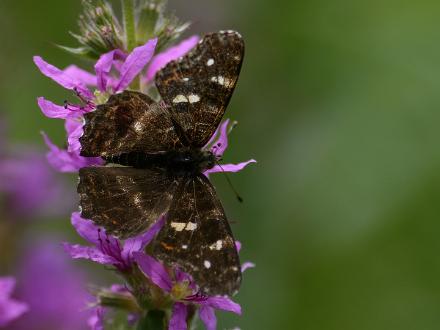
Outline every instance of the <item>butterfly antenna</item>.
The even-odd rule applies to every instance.
[[[237,200],[241,203],[243,202],[243,199],[239,194],[233,185],[228,175],[224,170],[222,166],[216,160],[217,165],[219,166],[227,181],[230,187],[236,196]]]

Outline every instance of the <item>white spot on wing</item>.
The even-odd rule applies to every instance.
[[[186,82],[190,80],[189,79],[188,77],[185,77],[181,79]]]
[[[200,101],[200,97],[199,96],[194,94],[190,94],[188,97],[189,102],[191,103],[195,103]]]
[[[216,242],[209,246],[210,250],[218,250],[222,249],[223,245],[223,244],[222,240],[217,240]]]
[[[210,58],[207,62],[206,65],[208,66],[212,66],[214,63],[215,62],[214,59]]]
[[[188,98],[186,96],[179,94],[181,95],[178,95],[174,98],[172,102],[175,103],[181,103],[188,102]]]
[[[204,263],[205,268],[209,269],[211,266],[211,262],[207,260],[205,260]]]
[[[139,193],[135,195],[133,201],[135,205],[137,205],[141,204],[141,193]]]
[[[212,78],[211,76],[211,81],[223,86],[227,88],[229,88],[233,86],[233,80],[226,77],[220,76],[213,76]]]
[[[171,227],[175,229],[175,230],[180,232],[181,231],[185,228],[186,224],[187,223],[179,222],[171,222]]]
[[[197,224],[192,222],[188,222],[186,225],[185,229],[189,231],[192,231],[196,229],[197,228]]]
[[[187,249],[188,247],[188,245],[182,245],[182,249]]]
[[[136,132],[142,132],[143,128],[143,126],[141,122],[137,122],[134,124],[134,128]]]
[[[192,222],[184,223],[186,222],[171,222],[171,227],[175,229],[177,231],[183,231],[184,229],[188,231],[192,231],[196,229],[197,228],[197,224]]]

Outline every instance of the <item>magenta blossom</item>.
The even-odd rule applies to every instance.
[[[71,201],[74,196],[63,184],[59,179],[56,172],[48,165],[43,153],[29,147],[19,146],[10,146],[9,150],[0,150],[0,194],[7,202],[3,211],[14,218],[20,218],[31,219],[41,216],[47,217],[62,214],[74,204]]]
[[[28,246],[25,253],[21,258],[17,273],[18,282],[17,289],[17,297],[29,304],[29,311],[12,324],[8,329],[13,330],[33,329],[38,330],[62,329],[67,330],[80,330],[87,329],[87,320],[90,315],[90,311],[87,307],[87,303],[92,299],[86,288],[88,281],[84,273],[73,265],[71,260],[60,250],[58,241],[52,238],[46,237]]]
[[[133,253],[142,250],[154,237],[160,230],[164,224],[165,220],[163,216],[144,233],[135,237],[130,238],[122,242],[115,237],[111,235],[106,234],[105,230],[97,226],[90,220],[85,219],[80,216],[79,212],[74,212],[70,220],[80,236],[95,246],[89,246],[73,245],[68,243],[64,243],[64,247],[73,259],[88,259],[104,265],[111,265],[122,271],[130,269],[133,263]]]
[[[89,318],[87,323],[88,325],[91,330],[104,330],[104,316],[105,312],[104,308],[100,307],[96,307],[93,312],[92,316]]]
[[[4,327],[14,320],[18,318],[29,310],[27,304],[23,303],[11,298],[12,293],[15,287],[16,282],[14,278],[10,277],[0,277],[0,327]]]
[[[159,262],[152,257],[141,252],[134,252],[133,256],[142,272],[156,285],[169,294],[175,300],[168,330],[187,330],[188,304],[195,304],[200,306],[198,313],[202,321],[208,330],[216,330],[217,320],[215,314],[215,309],[233,312],[240,315],[242,307],[227,297],[217,296],[210,297],[201,295],[197,293],[196,286],[189,275],[177,269],[174,271],[175,275],[173,280],[166,268]]]
[[[224,153],[228,146],[228,135],[229,119],[226,119],[218,128],[206,145],[203,149],[208,149],[213,152],[217,159],[221,159]],[[212,173],[225,172],[237,172],[245,168],[249,164],[257,162],[253,159],[247,161],[236,164],[226,164],[222,165],[218,164],[212,168],[204,172],[206,176]]]

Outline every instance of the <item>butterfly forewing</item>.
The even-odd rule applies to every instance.
[[[227,31],[206,35],[190,53],[178,60],[171,62],[156,74],[156,85],[163,99],[169,107],[174,118],[182,127],[186,134],[191,145],[197,147],[203,147],[215,131],[221,120],[232,95],[238,79],[244,54],[244,41],[236,31]]]
[[[153,254],[166,263],[175,265],[191,275],[200,288],[202,292],[211,295],[233,294],[238,290],[241,280],[240,263],[234,240],[222,206],[218,199],[214,188],[206,177],[201,174],[195,177],[188,178],[180,183],[168,213],[166,223],[153,244]]]
[[[178,183],[174,178],[159,170],[155,171],[144,169],[137,169],[126,167],[89,167],[80,169],[79,173],[80,181],[78,187],[82,217],[93,220],[98,225],[104,227],[109,234],[113,234],[121,238],[131,237],[144,231],[163,214],[168,211]]]
[[[119,94],[112,95],[107,103],[98,106],[96,110],[85,115],[84,135],[80,138],[82,156],[92,157],[99,156],[107,157],[132,152],[154,153],[166,151],[172,149],[179,149],[182,145],[176,133],[168,111],[163,105],[155,103],[147,96],[141,93],[130,91],[125,91]]]

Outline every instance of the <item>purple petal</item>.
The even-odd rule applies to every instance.
[[[204,302],[201,304],[209,306],[213,308],[231,312],[241,315],[241,306],[233,301],[227,297],[215,296],[217,297],[210,297]]]
[[[250,262],[244,262],[241,266],[241,271],[242,273],[246,271],[246,270],[251,268],[255,268],[257,266],[254,263]]]
[[[81,94],[81,96],[87,99],[93,99],[93,94],[78,80],[70,76],[63,71],[50,64],[46,62],[39,56],[34,56],[34,62],[43,74],[56,82],[60,85],[67,89],[75,90]]]
[[[133,257],[137,263],[142,272],[155,284],[159,287],[167,292],[170,292],[172,287],[172,281],[167,271],[163,265],[159,262],[150,256],[144,253],[138,252],[133,252]]]
[[[237,252],[239,253],[242,247],[242,245],[240,241],[235,241],[235,244]]]
[[[47,159],[50,165],[57,170],[61,172],[77,172],[80,168],[90,166],[103,164],[103,160],[98,157],[92,157],[88,158],[79,156],[78,152],[68,152],[67,150],[63,150],[59,148],[54,144],[51,141],[46,134],[42,133],[46,144],[50,150],[47,154]]]
[[[218,132],[219,130],[219,135],[218,139],[211,148],[211,150],[219,159],[223,154],[228,146],[228,131],[229,119],[226,119],[220,126]]]
[[[186,305],[182,303],[175,303],[173,307],[173,308],[168,330],[187,330],[187,320],[186,322],[188,310]]]
[[[104,330],[104,312],[105,312],[104,308],[100,307],[96,307],[91,317],[89,318],[87,323],[91,330]]]
[[[10,323],[12,321],[18,318],[23,314],[29,310],[28,305],[18,301],[14,299],[9,299],[7,300],[3,300],[5,301],[0,300],[0,327],[4,327]]]
[[[154,53],[155,48],[157,43],[157,38],[155,38],[150,40],[144,45],[136,48],[129,54],[121,68],[121,73],[119,81],[115,88],[115,92],[123,90],[127,88],[132,81],[141,71],[145,66],[151,59]]]
[[[208,174],[216,173],[221,172],[237,172],[241,170],[251,163],[256,163],[256,160],[252,159],[251,160],[237,164],[232,164],[216,165],[212,168],[204,172],[205,175]]]
[[[161,216],[146,232],[142,234],[132,238],[127,239],[124,243],[124,247],[122,252],[122,256],[124,260],[128,260],[132,257],[132,253],[141,251],[145,246],[149,244],[152,240],[162,228],[165,222],[165,217]]]
[[[67,133],[68,145],[68,152],[74,152],[78,154],[79,154],[81,146],[80,143],[79,139],[83,134],[84,133],[83,128],[84,123],[83,120],[75,119],[66,119],[65,124],[65,129]]]
[[[41,110],[46,117],[51,118],[59,118],[64,119],[72,117],[74,117],[82,115],[83,114],[79,111],[74,111],[73,112],[71,108],[66,108],[66,107],[55,104],[50,101],[49,101],[42,97],[37,98],[37,102]]]
[[[98,232],[100,228],[94,224],[92,220],[85,219],[81,217],[80,212],[73,212],[71,216],[71,222],[73,226],[81,237],[93,244],[99,246],[99,236]]]
[[[78,245],[73,245],[68,243],[64,243],[63,246],[65,251],[74,259],[84,259],[91,260],[100,264],[109,265],[114,265],[119,264],[119,261],[110,256],[105,254],[98,249],[94,247],[89,247]]]
[[[117,49],[101,55],[101,56],[94,66],[96,74],[97,84],[98,87],[101,92],[105,92],[107,90],[107,86],[109,79],[109,75],[111,71],[112,67],[115,63],[116,60],[125,59],[125,54],[121,50]]]
[[[188,273],[183,272],[180,268],[176,267],[174,270],[176,282],[183,282],[185,281],[192,284],[189,286],[193,289],[195,289],[195,287],[193,279]]]
[[[9,298],[15,288],[16,282],[15,278],[11,277],[0,277],[0,300]]]
[[[147,70],[146,77],[146,81],[152,81],[156,73],[165,66],[168,62],[175,60],[184,55],[188,52],[196,45],[200,38],[195,35],[184,40],[176,46],[169,48],[163,52],[157,55],[152,59],[150,64]]]
[[[96,86],[97,82],[97,80],[96,76],[87,71],[80,68],[75,65],[70,65],[63,70],[64,73],[69,76],[87,86]]]
[[[199,312],[199,316],[201,320],[204,324],[207,330],[216,330],[217,326],[217,320],[214,309],[211,307],[206,305],[202,305],[200,308]]]

